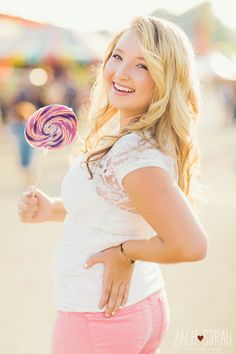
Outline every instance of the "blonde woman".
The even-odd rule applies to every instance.
[[[153,17],[134,17],[129,27],[119,32],[112,40],[98,69],[97,76],[91,91],[91,103],[87,117],[89,130],[85,140],[81,139],[83,151],[75,159],[63,181],[61,198],[52,198],[38,190],[34,198],[29,190],[21,196],[19,203],[19,215],[23,222],[63,221],[62,233],[55,253],[54,264],[54,288],[57,313],[53,334],[52,347],[53,354],[153,354],[158,352],[169,323],[169,310],[165,284],[158,264],[199,261],[207,255],[207,235],[192,208],[194,179],[199,173],[199,155],[195,131],[195,125],[198,113],[198,83],[195,77],[193,51],[185,34],[172,23]]]

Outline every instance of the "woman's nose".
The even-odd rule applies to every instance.
[[[116,71],[116,75],[117,79],[121,79],[128,80],[130,77],[130,73],[129,75],[128,70],[127,68],[123,66],[124,67],[119,67]]]

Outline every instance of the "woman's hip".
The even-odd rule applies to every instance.
[[[140,301],[132,305],[119,309],[115,315],[108,318],[105,317],[105,312],[70,312],[58,311],[54,326],[52,345],[52,353],[55,354],[111,354],[117,354],[121,352],[129,354],[136,354],[140,353],[145,354],[152,347],[158,348],[161,342],[169,323],[169,306],[165,290],[163,289],[152,294]]]

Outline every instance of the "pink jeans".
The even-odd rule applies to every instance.
[[[164,335],[169,326],[169,306],[165,290],[161,290],[152,294],[143,300],[136,303],[125,308],[120,308],[115,315],[107,318],[104,316],[104,312],[66,312],[58,311],[53,330],[52,349],[52,354],[151,354],[158,353]]]

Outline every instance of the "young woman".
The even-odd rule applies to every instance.
[[[82,146],[83,150],[72,164],[62,184],[62,198],[51,198],[38,189],[34,198],[30,189],[20,197],[19,214],[22,222],[63,221],[62,233],[55,253],[54,272],[55,305],[58,312],[53,333],[52,354],[150,354],[157,353],[169,324],[169,310],[164,281],[158,263],[172,263],[198,261],[205,257],[207,248],[207,236],[191,206],[193,199],[192,186],[199,156],[195,134],[195,124],[198,112],[198,83],[195,77],[192,48],[184,33],[172,23],[153,17],[134,17],[129,27],[118,33],[112,40],[98,69],[97,78],[91,91],[91,104],[87,118],[90,129]]]

